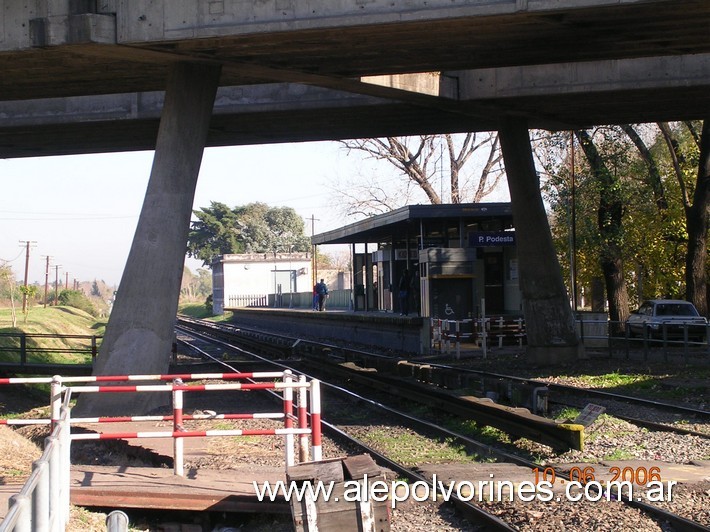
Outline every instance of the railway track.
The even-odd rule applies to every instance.
[[[455,438],[457,442],[465,445],[469,448],[476,448],[481,452],[485,451],[490,456],[495,455],[498,460],[507,461],[527,468],[531,471],[540,468],[539,464],[521,457],[495,449],[488,445],[410,415],[390,409],[390,414],[407,417],[407,422],[419,426],[426,426],[426,430],[439,433],[439,438]],[[672,523],[672,530],[707,530],[704,525],[676,515],[664,509],[636,501],[628,501],[629,505],[649,515],[653,515],[655,520],[665,523]],[[311,341],[301,340],[285,337],[279,337],[277,342],[271,342],[267,350],[281,358],[294,355],[294,348],[302,344],[312,344]],[[239,344],[245,336],[250,347],[262,341],[270,335],[260,332],[251,331],[247,333],[241,328],[238,333]],[[327,345],[316,348],[312,346],[308,351],[328,351],[328,356],[333,357],[333,351],[341,354],[334,357],[344,359],[353,358],[353,355],[343,355],[340,347]],[[397,473],[408,478],[412,482],[416,482],[422,478],[420,473],[413,472],[406,473],[407,468]],[[559,478],[569,478],[569,470],[557,467],[550,469]],[[384,462],[388,459],[376,450],[368,447],[367,452],[377,454],[379,460]],[[360,403],[372,401],[364,397],[357,397],[352,399]],[[230,331],[220,331],[218,335],[230,335]],[[209,325],[210,334],[215,334],[214,329]],[[384,358],[377,354],[374,359],[379,360]],[[221,341],[211,337],[211,341]],[[431,469],[430,474],[427,481],[431,481]],[[332,428],[336,433],[340,429]],[[383,407],[376,400],[378,407]],[[394,468],[393,464],[386,467]],[[364,356],[361,352],[358,356]],[[411,473],[417,474],[410,476]]]

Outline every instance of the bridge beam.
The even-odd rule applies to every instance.
[[[169,367],[174,325],[183,270],[184,257],[195,190],[220,73],[219,67],[188,63],[177,63],[168,77],[165,104],[162,113],[151,174],[136,231],[94,371],[98,375],[118,375],[134,372],[137,367],[146,374],[167,373]],[[136,414],[158,404],[148,398],[136,396],[110,397],[114,394],[99,394],[91,399],[89,409],[100,415]]]

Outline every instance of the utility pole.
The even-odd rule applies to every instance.
[[[48,307],[47,306],[48,298],[48,282],[49,270],[50,256],[45,256],[46,261],[45,276],[44,297],[44,308]]]
[[[58,270],[61,265],[55,265],[55,295],[54,306],[57,306],[58,304]]]
[[[69,290],[68,283],[69,272],[64,272],[66,273],[65,278],[65,289],[68,290]]]
[[[25,290],[23,293],[23,303],[22,312],[25,313],[27,308],[27,294],[26,290],[28,285],[28,272],[29,264],[30,250],[31,244],[35,244],[37,241],[18,241],[26,246],[26,257],[24,275],[24,286]]]

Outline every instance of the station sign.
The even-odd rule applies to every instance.
[[[497,231],[493,232],[469,232],[469,247],[508,246],[514,246],[516,242],[515,239],[515,231]]]

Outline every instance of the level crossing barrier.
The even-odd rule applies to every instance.
[[[482,349],[484,359],[491,345],[491,340],[495,339],[499,348],[503,347],[507,339],[513,339],[521,349],[526,336],[524,318],[506,318],[502,316],[494,316],[471,319],[455,320],[430,318],[430,334],[431,348],[448,355],[454,350],[456,359],[460,358],[461,343],[467,340],[474,343]]]
[[[158,438],[173,438],[174,475],[183,476],[184,438],[228,436],[282,436],[285,441],[285,466],[292,466],[296,463],[294,439],[298,435],[299,462],[309,461],[308,440],[310,436],[312,460],[322,460],[322,441],[320,395],[320,382],[315,379],[308,381],[304,375],[296,376],[289,370],[274,372],[178,374],[104,376],[0,378],[0,385],[17,384],[50,384],[50,419],[0,419],[0,424],[11,425],[34,424],[52,424],[52,432],[63,430],[65,444],[59,456],[63,460],[61,467],[54,464],[50,470],[68,471],[65,476],[39,482],[34,472],[19,495],[11,498],[8,516],[20,514],[11,522],[6,519],[0,525],[0,532],[10,531],[63,530],[63,524],[60,528],[36,527],[36,523],[46,521],[45,517],[34,517],[43,511],[47,483],[66,493],[64,498],[53,497],[54,505],[66,503],[66,508],[51,510],[52,515],[68,515],[69,471],[70,446],[72,441],[87,440]],[[129,393],[134,392],[171,392],[173,414],[165,416],[130,416],[71,418],[69,404],[73,393]],[[228,390],[242,391],[265,390],[282,393],[283,411],[270,413],[183,414],[183,393]],[[208,419],[260,419],[282,419],[284,428],[266,429],[243,429],[188,431],[182,424],[187,420]],[[71,425],[138,421],[173,421],[172,431],[148,431],[71,434]],[[206,384],[187,384],[183,381],[216,379],[228,381],[250,381]],[[160,384],[114,384],[132,381],[164,381]]]
[[[436,349],[443,354],[450,354],[452,349],[452,344],[455,351],[455,358],[460,359],[461,345],[462,340],[471,339],[475,336],[473,332],[464,332],[462,325],[471,324],[474,320],[469,319],[461,320],[454,320],[431,318],[430,324],[431,336],[431,345],[432,349]]]

